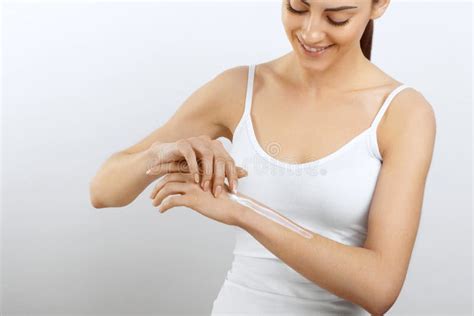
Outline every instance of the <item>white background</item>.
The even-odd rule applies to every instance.
[[[89,183],[103,161],[113,153],[130,146],[164,123],[191,93],[223,70],[236,66],[266,62],[292,50],[281,24],[280,0],[271,1],[169,2],[79,2],[33,3],[5,2],[2,11],[2,258],[2,314],[122,315],[186,313],[208,315],[232,260],[233,229],[185,208],[176,208],[162,215],[153,208],[148,197],[152,185],[130,205],[123,208],[94,209],[89,202]],[[404,287],[389,315],[469,315],[472,303],[472,3],[450,1],[393,1],[383,17],[376,21],[371,61],[392,77],[417,89],[433,105],[437,120],[437,136],[433,160],[426,187],[421,224]],[[228,149],[229,141],[222,139]]]

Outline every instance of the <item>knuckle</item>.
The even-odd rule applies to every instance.
[[[224,181],[224,177],[225,178],[223,173],[216,173],[214,179],[215,183],[216,182],[222,183]]]
[[[205,140],[210,140],[208,141],[212,140],[210,136],[205,134],[203,134],[199,136],[200,139]]]
[[[215,159],[216,164],[225,164],[227,160],[226,158],[220,155],[218,156],[216,156]]]
[[[186,152],[187,152],[190,145],[188,141],[189,140],[181,140],[177,141],[177,147],[180,152],[184,154]]]
[[[173,174],[171,173],[167,173],[169,174],[164,175],[159,181],[156,186],[159,187],[157,186],[163,185],[172,180],[171,179],[171,178]]]
[[[211,140],[212,144],[216,145],[217,146],[222,146],[222,143],[217,139],[213,139],[215,140]]]
[[[194,203],[195,203],[195,199],[196,201],[197,199],[196,195],[183,195],[179,196],[179,205],[186,206],[184,207],[188,207]]]
[[[208,172],[212,172],[212,159],[203,159],[202,166],[203,164],[203,169],[204,173]]]
[[[166,206],[167,207],[172,206],[176,203],[175,201],[175,197],[173,196],[169,196],[167,197],[163,200],[161,204],[162,206]]]
[[[176,180],[178,178],[179,174],[180,173],[169,173],[165,175],[165,179],[166,183],[169,183]]]
[[[191,143],[201,142],[202,138],[199,136],[200,137],[196,136],[193,136],[188,138],[188,142]]]
[[[187,144],[188,140],[186,139],[180,139],[176,141],[176,143],[178,146],[182,146],[186,144]]]
[[[193,184],[195,183],[195,179],[193,174],[191,173],[184,173],[186,174],[182,174],[184,179],[185,183],[193,183]]]
[[[165,192],[169,193],[171,191],[178,189],[177,186],[181,183],[177,182],[171,181],[166,183],[164,188],[168,191]],[[181,177],[180,174],[176,174],[177,177],[180,177],[175,179],[177,180],[176,181],[180,180]]]
[[[213,173],[211,172],[205,172],[203,176],[203,180],[206,181],[210,180],[212,177]]]
[[[214,154],[214,153],[211,149],[207,148],[205,148],[202,150],[202,154],[205,158],[209,158],[213,156]]]
[[[220,174],[224,175],[225,173],[225,164],[223,163],[217,163],[215,164],[214,173],[219,174]]]
[[[161,190],[160,190],[162,195],[166,195],[168,194],[170,190],[172,185],[170,184],[172,183],[168,182],[167,183],[166,182]]]
[[[186,193],[194,193],[198,191],[198,190],[201,191],[201,188],[193,183],[186,183],[183,189]]]

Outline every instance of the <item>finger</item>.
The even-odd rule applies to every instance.
[[[166,183],[171,182],[191,182],[195,181],[192,178],[191,174],[187,173],[168,173],[159,180],[156,184],[150,195],[150,199],[154,199],[156,195],[163,187]]]
[[[225,159],[219,156],[215,157],[214,164],[213,185],[213,193],[216,198],[217,198],[220,192],[222,192],[222,188],[224,184],[225,172]]]
[[[156,195],[161,189],[167,181],[167,178],[171,175],[169,174],[168,174],[164,176],[155,184],[155,186],[150,194],[150,199],[154,199]]]
[[[199,163],[202,169],[201,186],[204,190],[208,189],[213,173],[213,167],[214,153],[210,144],[210,137],[206,136],[202,136],[191,139],[191,143],[197,155],[200,162]]]
[[[223,145],[220,141],[216,139],[210,142],[211,147],[214,153],[214,163],[213,186],[213,190],[215,197],[218,197],[221,192],[223,191],[223,187],[226,174],[226,168],[227,160],[231,160],[233,164],[232,158],[227,152]],[[217,162],[220,165],[216,165]]]
[[[224,183],[224,188],[223,192],[227,192],[227,193],[231,192],[231,190],[228,185]]]
[[[175,194],[185,194],[187,190],[185,184],[181,182],[166,182],[157,193],[152,202],[152,206],[157,206],[161,204],[164,198],[165,198],[170,195]]]
[[[230,187],[234,189],[236,188],[238,178],[234,160],[233,159],[226,150],[221,142],[217,140],[213,141],[213,146],[215,157],[221,157],[224,161],[225,164],[224,169],[224,178],[222,182],[223,185],[226,176]],[[220,178],[217,178],[218,185],[220,185]]]
[[[187,195],[181,195],[177,194],[179,195],[172,195],[168,196],[164,199],[159,207],[160,214],[165,212],[169,209],[173,207],[180,206],[187,206],[190,204],[188,203],[189,199]]]
[[[237,173],[234,161],[230,156],[226,161],[225,166],[225,173],[228,180],[230,190],[233,192],[236,192],[237,186]]]
[[[199,183],[199,170],[197,162],[197,159],[193,148],[190,143],[186,140],[179,140],[177,143],[178,148],[181,153],[187,162],[190,173],[192,174],[194,178],[196,183]]]

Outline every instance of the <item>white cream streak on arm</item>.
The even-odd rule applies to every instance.
[[[308,239],[313,238],[313,234],[307,231],[271,209],[252,200],[248,198],[242,197],[244,196],[239,196],[231,192],[228,192],[229,198],[238,203],[251,209],[257,213],[295,232]]]

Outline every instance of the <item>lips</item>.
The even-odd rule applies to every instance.
[[[307,47],[315,49],[322,49],[327,48],[333,45],[335,44],[331,44],[326,46],[312,46],[308,45],[302,41],[298,38],[297,38],[300,44]]]

